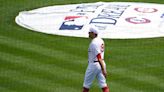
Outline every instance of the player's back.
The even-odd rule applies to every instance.
[[[88,61],[91,63],[95,62],[93,61],[98,61],[96,56],[100,53],[102,57],[103,60],[104,58],[104,42],[101,38],[97,37],[95,38],[91,41],[91,42],[89,46],[88,53]]]

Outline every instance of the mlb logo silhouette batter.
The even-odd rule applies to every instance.
[[[81,30],[85,23],[86,23],[87,17],[88,16],[66,16],[63,23],[62,24],[59,30]]]

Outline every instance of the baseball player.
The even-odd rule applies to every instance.
[[[89,92],[89,90],[91,86],[94,79],[95,77],[98,81],[99,85],[103,92],[109,92],[109,89],[106,82],[107,71],[106,70],[106,65],[104,61],[104,50],[105,46],[104,41],[100,38],[98,36],[98,32],[96,28],[95,27],[91,27],[89,30],[89,38],[93,39],[92,40],[89,46],[88,51],[88,65],[85,75],[83,86],[83,92]]]

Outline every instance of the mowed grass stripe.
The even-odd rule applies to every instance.
[[[4,52],[0,54],[2,55],[1,58],[2,58],[4,62],[0,62],[2,63],[1,64],[5,63],[4,64],[2,67],[2,68],[4,67],[13,69],[19,71],[24,72],[26,73],[24,74],[29,73],[33,76],[37,78],[37,77],[41,77],[42,79],[42,77],[46,79],[46,78],[48,79],[52,79],[52,80],[56,78],[56,79],[60,79],[60,81],[59,80],[54,81],[59,83],[63,80],[71,80],[71,83],[79,83],[79,78],[82,79],[83,75],[83,74],[76,72],[63,68],[53,65],[45,64],[39,64],[41,63],[34,60],[23,58],[25,57],[15,56],[13,58],[13,56],[7,54],[4,54]],[[10,58],[5,59],[5,57],[10,56]],[[72,78],[73,75],[76,78]],[[8,62],[6,61],[10,61],[10,62]],[[11,61],[9,60],[13,60]],[[51,76],[53,77],[50,77]]]
[[[23,58],[20,56],[16,56],[6,53],[2,53],[1,51],[0,55],[1,54],[0,58],[3,59],[4,62],[8,62],[13,64],[12,65],[16,64],[15,68],[20,67],[25,67],[21,69],[23,70],[18,69],[18,70],[15,71],[20,72],[21,72],[23,76],[24,74],[22,81],[25,77],[26,80],[25,76],[29,77],[28,78],[32,77],[32,78],[34,77],[35,82],[37,79],[38,78],[40,78],[44,80],[50,80],[45,82],[46,83],[48,83],[46,85],[50,83],[51,83],[51,81],[55,83],[55,84],[59,84],[67,87],[74,87],[78,85],[76,84],[79,84],[79,79],[82,79],[83,75],[79,74],[76,73],[76,72],[68,70],[62,68],[62,69],[55,66],[51,67],[53,66],[48,66],[41,64],[39,64],[32,60]],[[35,85],[35,83],[37,83],[41,86],[42,89],[42,83],[40,83],[38,82],[40,81],[36,82],[33,84]],[[34,81],[32,79],[32,81],[28,80],[30,83]],[[65,82],[66,80],[68,83],[68,84],[64,84]],[[8,76],[8,73],[6,76],[11,77],[15,77],[13,76]],[[6,57],[10,57],[11,58],[6,58]],[[38,73],[40,76],[37,75]],[[71,77],[74,76],[74,78]],[[70,82],[72,84],[69,84]],[[35,77],[36,74],[37,76]],[[6,70],[8,70],[7,68]],[[18,79],[20,79],[19,77]],[[45,85],[44,83],[43,85]],[[45,88],[47,88],[46,86]],[[75,87],[77,88],[79,87]],[[35,79],[36,77],[36,80]]]
[[[75,69],[79,66],[79,67],[81,66],[83,66],[79,64],[78,66],[71,66],[73,65],[77,65],[75,64],[71,61],[67,61],[56,57],[50,57],[39,54],[34,52],[28,51],[21,49],[10,46],[4,44],[0,44],[0,48],[5,48],[0,51],[3,52],[9,53],[15,55],[19,57],[27,58],[28,59],[32,59],[33,64],[34,63],[37,63],[50,66],[54,66],[66,69],[72,71],[79,73],[81,72],[77,70],[81,70],[79,69]],[[66,62],[62,64],[61,62]],[[14,52],[17,51],[16,53]]]
[[[112,68],[111,73],[112,74],[111,77],[113,79],[111,79],[114,83],[114,81],[118,83],[116,84],[120,83],[120,84],[136,90],[139,90],[139,92],[144,91],[155,92],[153,91],[162,92],[164,89],[163,87],[164,83],[163,79],[160,79],[155,76],[150,75],[146,73],[141,72],[134,70],[128,69],[127,67],[125,68],[120,68],[113,66],[111,66],[111,70]]]
[[[3,87],[11,90],[19,89],[16,91],[22,92],[22,91],[22,90],[26,90],[27,91],[23,91],[24,92],[29,92],[29,90],[33,90],[35,92],[62,92],[66,91],[68,89],[72,90],[72,92],[75,92],[79,89],[76,89],[73,87],[68,86],[61,84],[56,83],[51,80],[47,80],[38,78],[35,78],[23,75],[22,73],[18,71],[10,70],[5,69],[4,72],[5,73],[7,74],[5,75],[0,75],[0,77],[2,80],[2,82],[1,82]],[[8,76],[9,75],[11,76]]]
[[[153,55],[151,54],[152,52],[148,53],[144,53],[146,52],[144,50],[140,50],[140,52],[138,53],[135,53],[135,54],[131,52],[131,50],[135,50],[133,49],[129,49],[130,51],[129,51],[129,55],[122,53],[124,54],[118,54],[113,56],[112,59],[114,58],[116,60],[112,60],[110,63],[110,65],[114,65],[116,67],[122,67],[127,68],[127,69],[136,71],[142,73],[155,76],[160,79],[160,78],[162,79],[164,77],[162,72],[164,71],[164,67],[163,69],[164,66],[162,56],[163,58],[163,54],[158,54],[158,52],[153,52],[154,53],[152,54],[156,54],[158,55]],[[139,53],[142,53],[142,55],[140,54]],[[111,70],[113,70],[112,68]]]
[[[7,88],[1,86],[0,89],[1,92],[15,92],[17,91],[10,90]]]
[[[4,49],[1,49],[11,53],[19,55],[23,55],[28,58],[33,58],[39,60],[41,60],[39,61],[46,64],[47,63],[55,64],[59,66],[60,67],[62,67],[79,72],[82,69],[87,65],[85,65],[86,63],[88,61],[82,58],[78,55],[73,55],[75,54],[64,52],[66,51],[58,50],[52,50],[54,49],[44,47],[39,45],[33,44],[26,42],[24,42],[20,40],[10,38],[2,36],[0,37],[3,39],[0,39],[0,43],[3,44],[0,46],[4,45]],[[10,50],[6,50],[9,48],[5,48],[7,47],[11,48],[11,52]],[[12,50],[13,47],[13,52]],[[72,67],[73,66],[75,67]],[[80,68],[77,68],[78,67]],[[77,69],[74,69],[75,68]]]
[[[66,78],[66,80],[63,81],[66,81],[66,80],[71,80],[71,82],[69,82],[66,85],[68,84],[68,85],[73,85],[73,81],[67,77],[71,77],[72,78],[72,76],[75,76],[75,78],[73,78],[73,80],[76,80],[76,78],[78,78],[77,82],[78,81],[78,84],[79,84],[79,76],[75,76],[76,74],[74,74],[74,73],[70,72],[71,70],[66,67],[65,67],[66,65],[63,65],[64,63],[63,64],[58,64],[64,62],[64,61],[60,60],[60,62],[57,63],[57,65],[55,65],[56,63],[55,62],[57,62],[57,61],[54,61],[54,65],[51,59],[55,59],[55,58],[52,58],[53,56],[53,55],[49,57],[47,54],[41,55],[39,53],[41,53],[42,54],[42,52],[38,52],[38,51],[33,51],[38,49],[29,49],[29,47],[28,46],[34,46],[32,45],[31,44],[29,45],[29,44],[27,45],[27,42],[26,44],[28,49],[27,50],[26,49],[24,50],[25,47],[24,47],[24,45],[22,46],[23,42],[19,42],[19,41],[8,38],[7,39],[3,39],[3,40],[2,39],[0,43],[1,43],[1,47],[3,47],[4,48],[4,50],[2,49],[2,51],[4,51],[3,53],[0,54],[3,56],[4,52],[6,53],[10,53],[12,55],[13,54],[13,55],[18,55],[14,57],[17,57],[19,59],[20,57],[23,57],[23,58],[30,58],[30,57],[35,60],[28,60],[27,62],[26,60],[22,59],[20,60],[22,62],[22,61],[26,61],[26,63],[29,63],[29,61],[31,61],[31,62],[38,62],[43,64],[47,64],[47,67],[51,66],[52,63],[53,67],[56,67],[56,66],[59,67],[60,69],[57,70],[57,69],[54,69],[54,68],[51,69],[48,69],[48,71],[45,71],[46,72],[50,71],[50,70],[53,70],[53,69],[57,71],[61,71],[61,73],[59,74],[54,72],[55,75],[61,75],[59,76],[60,78],[59,79],[61,80],[62,78],[61,76],[65,75],[64,76],[67,75],[65,78],[63,78],[64,79]],[[38,60],[38,57],[37,58],[33,57],[33,55],[35,56],[36,55],[36,56],[41,56],[41,59],[43,57],[47,58],[47,59],[43,59],[43,60],[39,61],[40,59]],[[31,53],[35,53],[35,54],[32,54],[32,56],[29,57],[26,57],[25,55],[29,55],[27,53],[31,52]],[[11,56],[9,55],[8,56],[4,56],[5,59],[6,57],[10,57],[10,58],[7,58],[8,60],[13,60],[13,58],[11,58]],[[76,68],[76,69],[74,69],[72,68],[73,70],[75,70],[75,72],[77,73],[77,69],[78,69],[77,67],[79,67],[75,65],[75,67],[74,68]],[[42,65],[38,64],[36,66],[41,67]],[[63,83],[61,81],[59,81],[60,82],[60,84],[65,84],[65,82]],[[72,62],[71,65],[73,65],[73,66],[69,66],[69,67],[73,67],[74,65]],[[42,68],[45,69],[45,67],[46,65],[43,66]],[[23,65],[20,64],[20,66],[26,67]],[[16,58],[15,61],[12,62],[17,62]],[[29,65],[27,64],[29,66],[31,67],[31,65],[33,65],[33,64]],[[38,69],[37,68],[33,70],[36,70],[37,71]],[[19,43],[16,44],[15,42],[19,42]],[[34,75],[35,73],[37,74],[36,72],[33,73]],[[42,47],[42,51],[44,52]],[[48,61],[50,59],[51,62]],[[14,51],[11,51],[11,50],[14,50]],[[23,52],[23,53],[20,53],[20,52]],[[80,78],[80,79],[83,79],[83,78]],[[48,50],[49,52],[50,50]],[[14,51],[16,51],[16,53]],[[25,52],[26,54],[24,54]],[[9,66],[8,68],[10,68]],[[48,73],[47,75],[49,75]],[[64,69],[64,70],[61,70]],[[19,44],[19,43],[21,43]],[[47,55],[45,56],[45,55]],[[44,61],[44,60],[46,60]],[[47,63],[47,62],[49,62]],[[68,63],[67,64],[68,65]],[[50,64],[48,65],[48,64]],[[19,71],[21,70],[21,69]],[[50,74],[50,75],[52,75]],[[82,77],[84,77],[82,76]],[[36,52],[37,52],[37,53]],[[48,60],[47,60],[48,59]],[[59,66],[58,65],[59,65]]]
[[[32,84],[34,82],[30,83],[25,83],[25,78],[24,81],[20,81],[19,77],[20,79],[20,76],[19,75],[13,76],[15,77],[12,76],[13,70],[12,73],[8,74],[11,76],[8,76],[0,75],[1,80],[0,84],[1,82],[1,87],[5,88],[6,90],[0,92],[6,92],[7,89],[8,91],[11,90],[11,92],[14,91],[18,92],[22,92],[23,90],[23,92],[38,91],[43,92],[48,90],[44,90],[44,87],[43,89],[36,87],[38,86],[34,85],[38,83]],[[14,73],[17,74],[19,73]]]
[[[110,84],[110,90],[112,90],[114,92],[142,92],[142,91],[128,86],[118,82],[111,81]]]
[[[70,53],[68,55],[67,52],[63,52],[62,50],[60,51],[57,49],[54,50],[50,48],[43,47],[43,46],[30,43],[23,40],[24,41],[16,39],[8,37],[2,36],[0,36],[1,40],[0,38],[0,42],[4,44],[8,44],[10,46],[17,47],[15,48],[23,49],[29,51],[34,51],[36,53],[51,57],[56,57],[60,58],[61,56],[60,57],[61,53],[63,57],[67,57],[65,56],[70,55]],[[72,56],[68,56],[70,57]]]

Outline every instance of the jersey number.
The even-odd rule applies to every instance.
[[[101,47],[101,52],[104,52],[104,44],[102,44]]]

